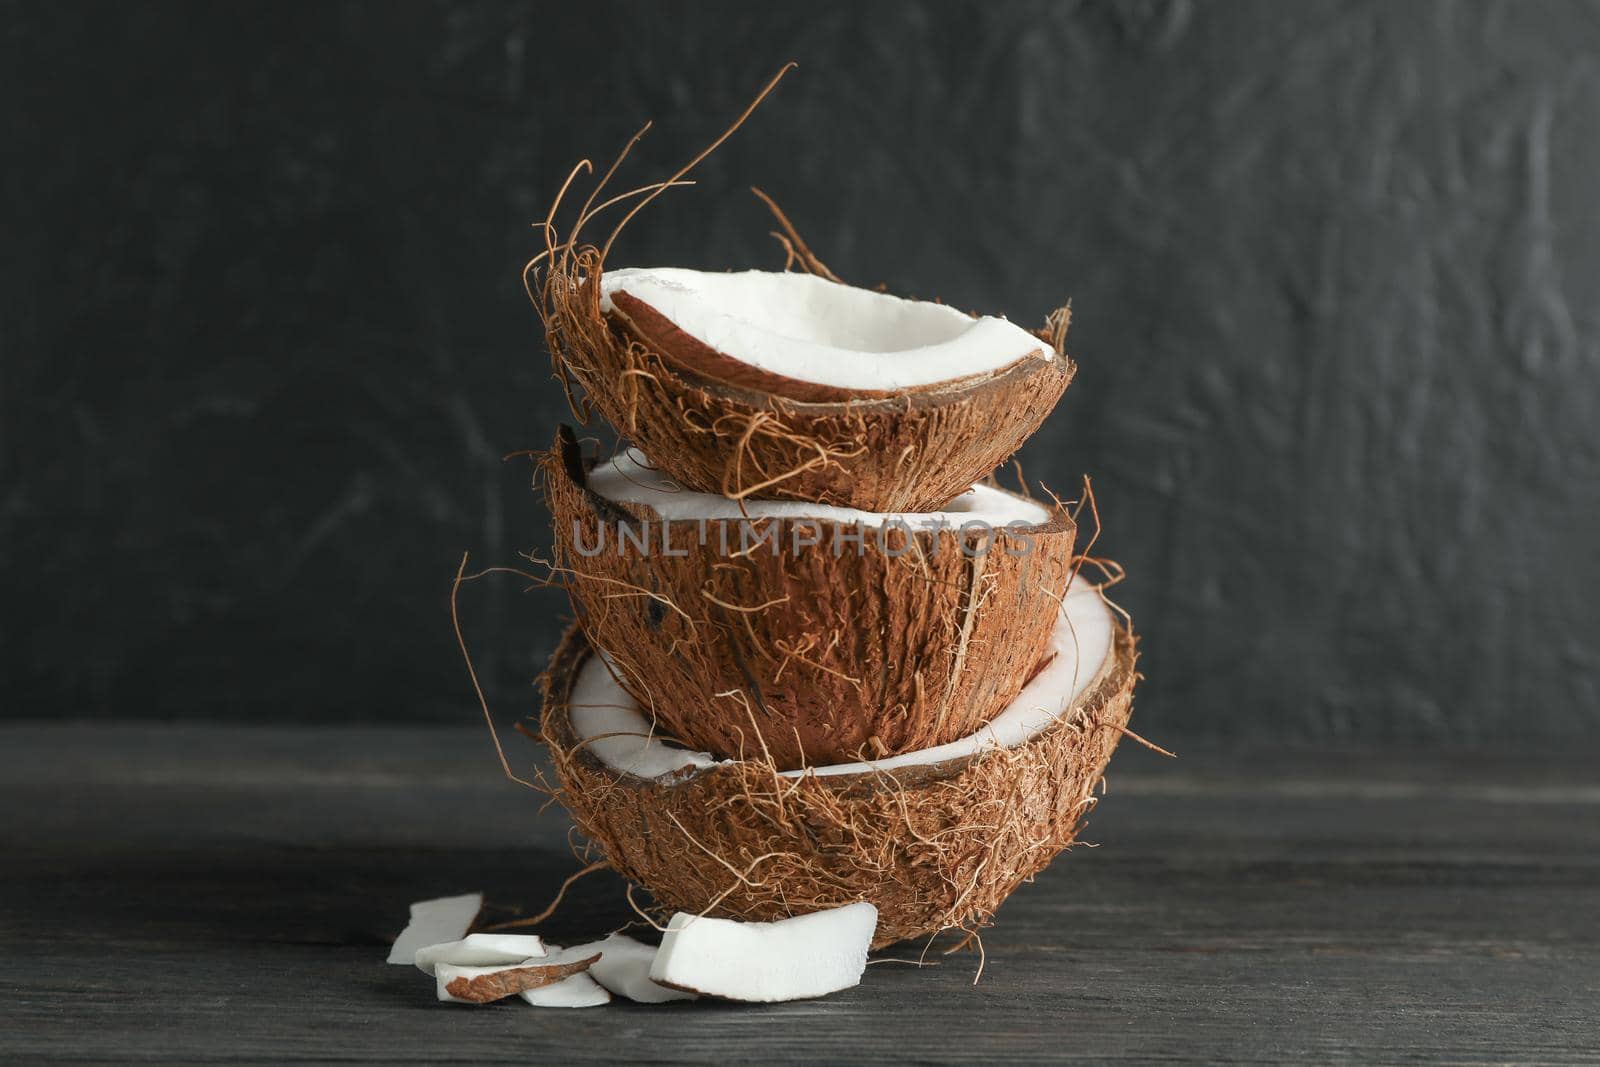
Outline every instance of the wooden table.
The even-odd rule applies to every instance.
[[[567,819],[500,777],[485,735],[474,731],[18,726],[0,729],[0,893],[0,1059],[7,1061],[461,1061],[529,1064],[1147,1061],[1600,1062],[1600,775],[1593,751],[1538,754],[1247,751],[1185,745],[1174,763],[1124,744],[1088,836],[1102,847],[1076,849],[1012,899],[984,939],[988,965],[974,987],[975,956],[940,958],[937,966],[872,965],[861,987],[820,1001],[761,1007],[709,1003],[552,1011],[511,1004],[478,1010],[437,1004],[425,976],[381,961],[412,899],[482,888],[503,912],[541,907],[576,866],[566,847]],[[548,929],[554,939],[598,934],[629,919],[619,880],[605,873],[583,881]]]

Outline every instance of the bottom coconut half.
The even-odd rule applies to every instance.
[[[1078,576],[1067,591],[1043,665],[1013,703],[979,731],[952,743],[879,761],[782,771],[763,760],[718,760],[651,734],[648,716],[617,684],[603,656],[593,651],[577,628],[569,632],[546,675],[542,735],[555,760],[563,801],[580,830],[620,873],[648,890],[662,909],[762,922],[867,900],[880,910],[874,948],[952,928],[975,930],[987,925],[1004,899],[1074,841],[1129,716],[1136,673],[1136,640],[1086,578]]]

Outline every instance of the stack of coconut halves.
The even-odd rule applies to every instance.
[[[596,408],[634,447],[596,462],[564,428],[542,471],[555,529],[554,571],[565,581],[578,617],[548,671],[541,731],[558,767],[560,798],[589,842],[615,870],[649,890],[658,909],[766,921],[864,901],[879,909],[874,945],[985,926],[1003,899],[1073,841],[1131,712],[1136,638],[1081,567],[1072,510],[999,489],[987,480],[1049,414],[1076,370],[1064,351],[1065,308],[1035,333],[1004,320],[842,284],[790,232],[784,240],[800,270],[711,274],[681,269],[605,269],[603,250],[571,240],[551,247],[533,286],[556,368],[581,418]]]

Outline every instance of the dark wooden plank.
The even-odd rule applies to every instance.
[[[1176,764],[1125,749],[1089,835],[1103,847],[1076,850],[1015,896],[985,939],[988,965],[974,988],[974,956],[942,959],[937,967],[872,966],[862,987],[822,1001],[757,1008],[707,1004],[552,1012],[509,1006],[477,1011],[438,1006],[424,977],[380,962],[409,899],[482,887],[501,910],[540,907],[575,865],[565,847],[566,819],[500,777],[485,738],[474,732],[14,727],[0,730],[0,991],[0,1056],[12,1061],[429,1061],[552,1063],[1109,1061],[1600,1062],[1600,792],[1592,753],[1229,752],[1194,747]],[[630,918],[618,880],[602,874],[584,883],[550,926],[555,937],[599,933]]]

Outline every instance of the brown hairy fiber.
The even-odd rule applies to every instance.
[[[545,460],[543,482],[555,524],[556,565],[591,644],[607,653],[621,684],[670,736],[722,758],[768,758],[781,769],[883,757],[945,743],[969,734],[1003,710],[1025,685],[1045,650],[1072,570],[1076,524],[1058,504],[1045,523],[1013,530],[869,528],[803,519],[661,521],[647,505],[613,503],[585,488],[586,466],[565,427]],[[643,546],[622,536],[623,528],[634,529]]]
[[[989,924],[999,904],[1073,842],[1130,715],[1137,654],[1134,634],[1119,627],[1113,651],[1083,695],[1051,725],[1021,745],[921,767],[834,776],[781,777],[770,761],[746,760],[647,781],[601,764],[572,730],[568,702],[572,683],[592,652],[579,627],[572,628],[547,671],[541,735],[552,754],[561,784],[557,794],[580,830],[620,874],[648,889],[662,915],[678,911],[766,922],[866,899],[880,909],[875,947],[956,928],[974,932]]]
[[[582,386],[587,399],[616,428],[685,488],[728,496],[796,499],[876,511],[930,511],[999,467],[1037,429],[1059,399],[1077,368],[1061,349],[1068,312],[1064,307],[1040,335],[1056,347],[1055,359],[1030,356],[1000,371],[891,396],[861,394],[859,399],[816,402],[758,388],[735,374],[720,380],[702,372],[739,362],[728,357],[683,359],[693,346],[652,343],[637,325],[652,319],[605,315],[600,308],[601,256],[585,247],[555,261],[545,276],[538,302],[558,375]],[[659,327],[651,331],[658,339],[668,334]],[[800,396],[827,395],[813,389]]]

